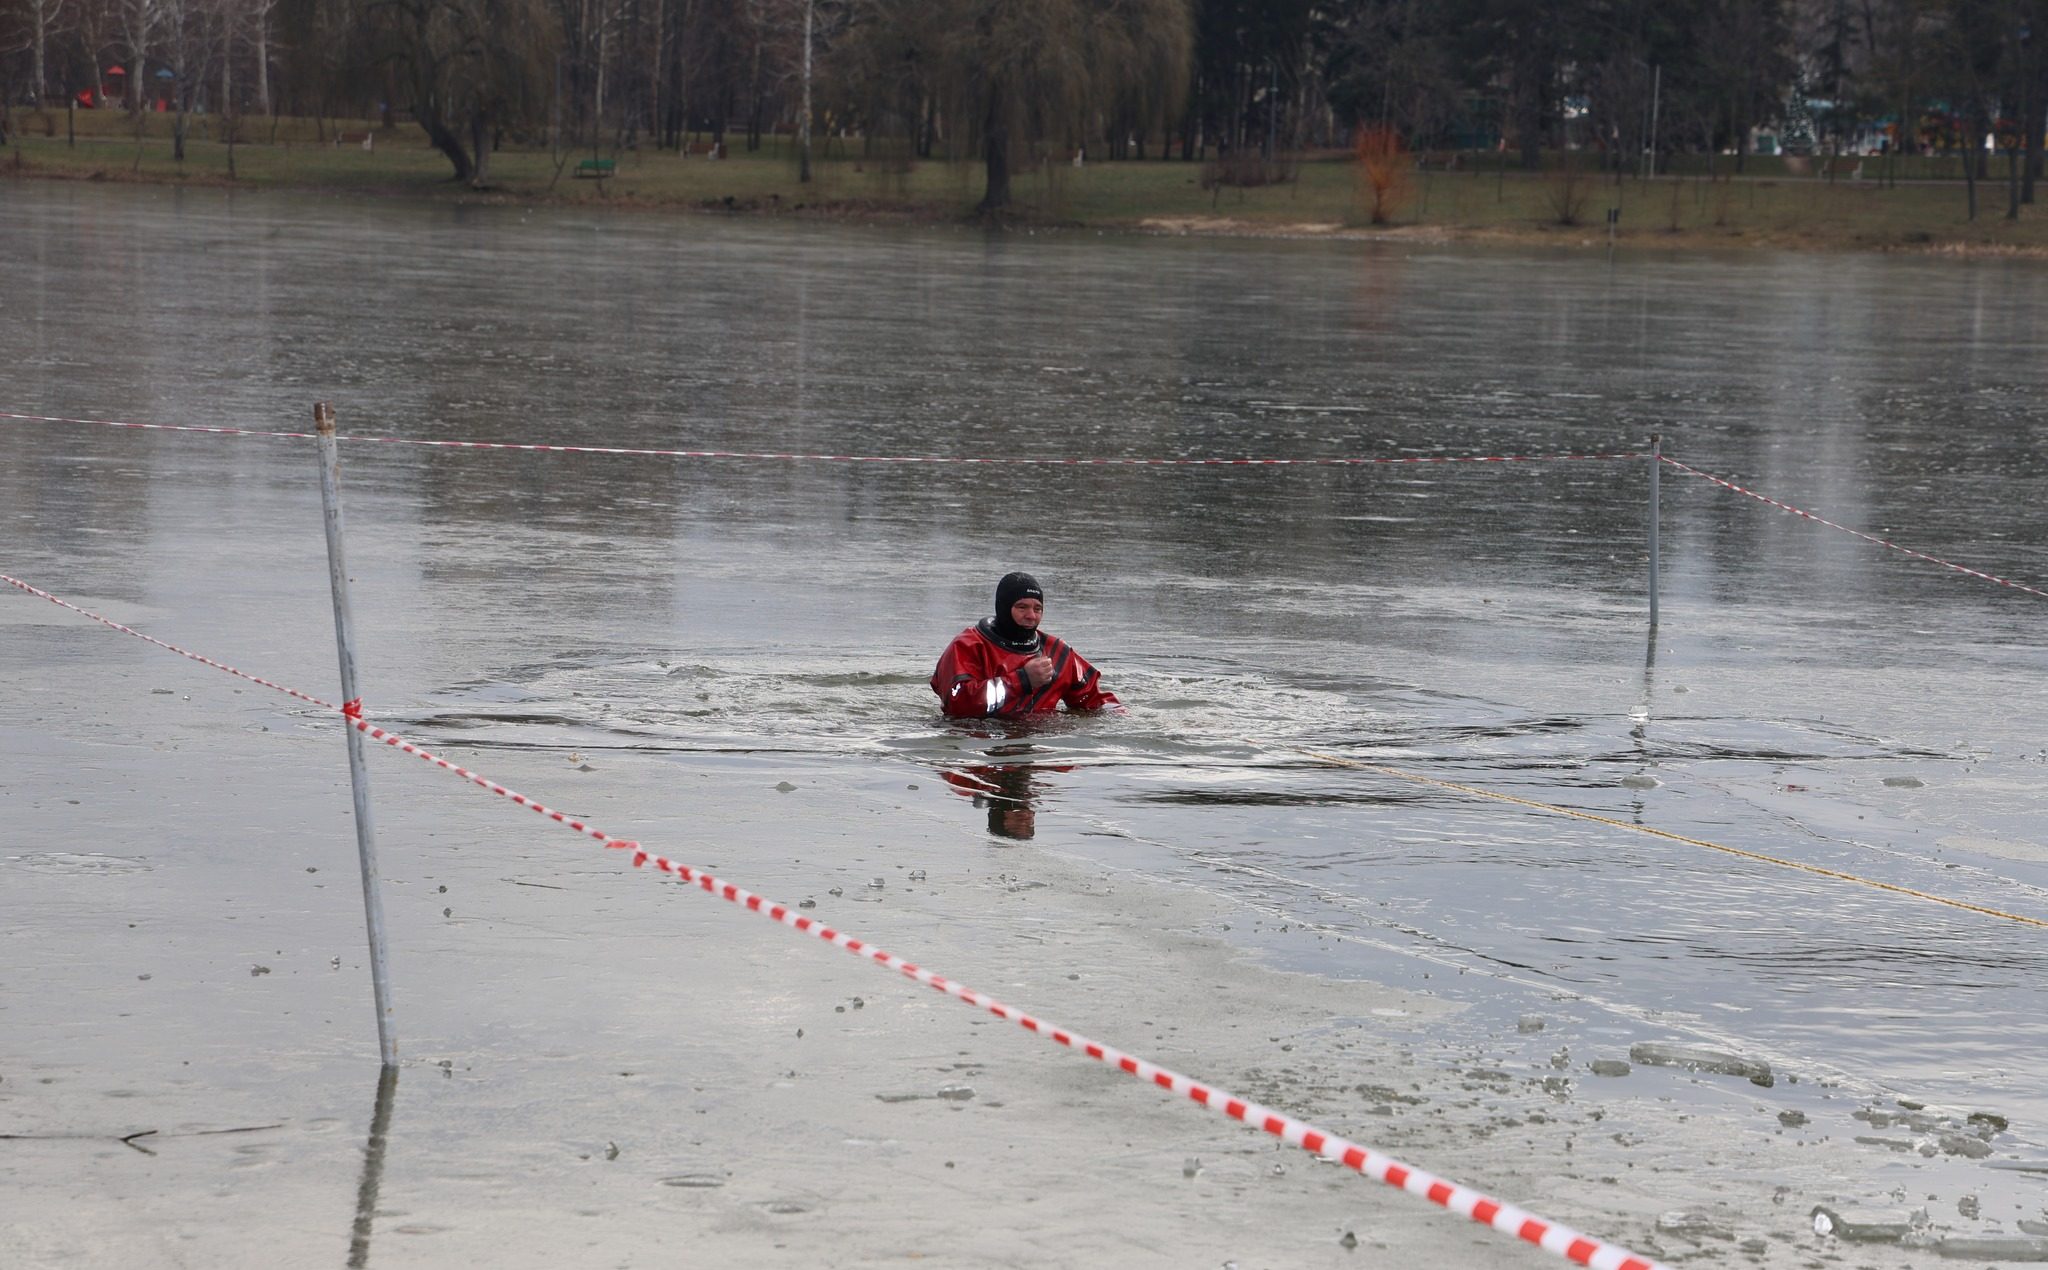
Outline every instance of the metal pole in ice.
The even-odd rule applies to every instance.
[[[1657,628],[1659,619],[1659,565],[1660,483],[1662,459],[1660,434],[1652,434],[1650,438],[1651,447],[1649,479],[1648,569],[1649,591],[1649,626],[1653,631]]]
[[[382,1063],[386,1069],[395,1069],[398,1061],[393,1009],[390,997],[386,936],[362,736],[352,718],[346,731],[356,830]],[[320,452],[321,487],[343,702],[359,702],[355,668],[355,650],[344,551],[335,418],[332,405],[322,402],[314,406],[315,426]]]

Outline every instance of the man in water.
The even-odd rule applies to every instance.
[[[930,683],[950,717],[1018,717],[1055,710],[1063,701],[1069,710],[1108,709],[1119,714],[1127,712],[1115,695],[1101,688],[1097,671],[1065,642],[1038,629],[1045,608],[1042,589],[1030,574],[1012,571],[997,583],[994,615],[963,631],[943,652]]]

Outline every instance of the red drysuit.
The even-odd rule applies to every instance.
[[[986,618],[982,624],[965,630],[943,652],[930,682],[946,714],[953,717],[1014,717],[1055,710],[1063,700],[1070,710],[1123,709],[1115,696],[1100,687],[1098,671],[1058,637],[1040,631],[1035,646],[1020,651],[1001,646],[985,628],[991,624]],[[1042,651],[1054,665],[1052,682],[1035,688],[1027,687],[1019,669]]]

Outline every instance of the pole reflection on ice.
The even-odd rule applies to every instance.
[[[1637,824],[1644,823],[1645,804],[1640,790],[1655,786],[1656,780],[1650,769],[1656,765],[1646,734],[1651,720],[1655,685],[1655,660],[1658,631],[1653,624],[1647,636],[1641,695],[1637,705],[1631,712],[1629,734],[1641,759],[1641,767],[1635,775],[1624,779],[1624,785],[1632,785],[1639,791],[1631,801],[1632,817]]]
[[[382,1067],[380,1071],[373,1113],[358,1192],[347,1265],[349,1270],[362,1270],[367,1265],[371,1233],[377,1204],[398,1075],[397,1067]]]

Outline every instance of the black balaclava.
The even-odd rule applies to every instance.
[[[1020,600],[1030,598],[1043,599],[1043,592],[1036,580],[1029,573],[1013,572],[1004,576],[998,583],[995,598],[995,614],[989,625],[989,631],[999,644],[1017,651],[1033,651],[1039,643],[1039,634],[1019,626],[1011,619],[1011,607]]]

